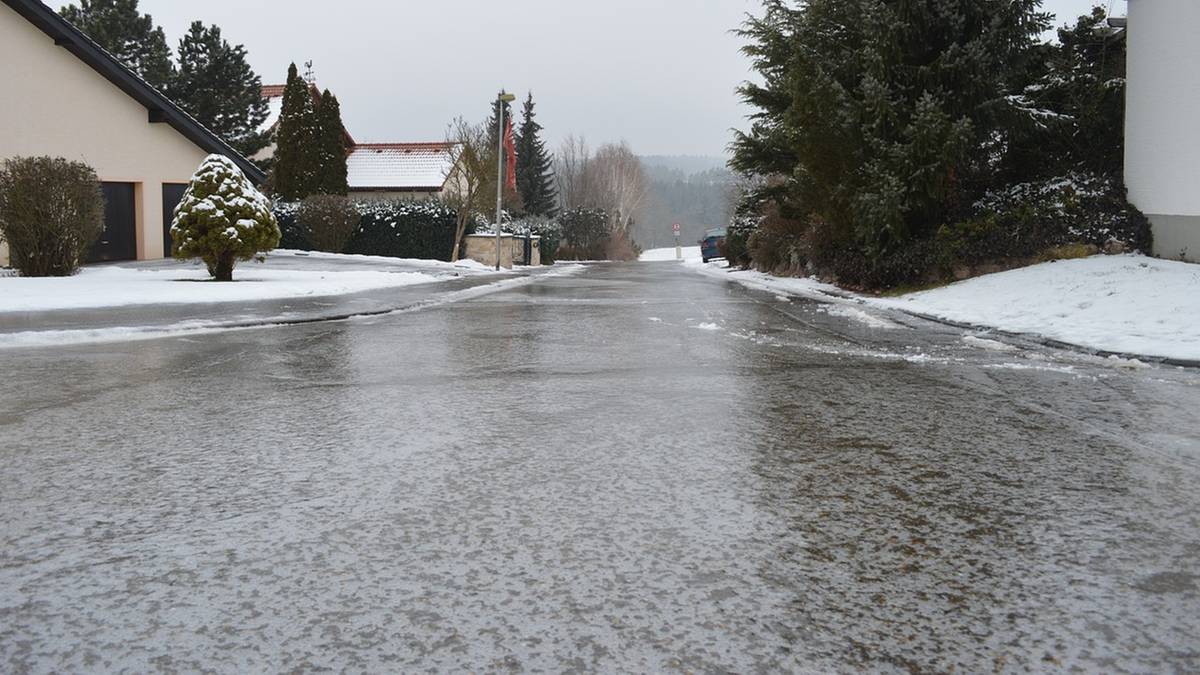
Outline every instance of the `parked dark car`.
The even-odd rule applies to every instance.
[[[705,237],[700,243],[703,263],[706,263],[714,259],[722,257],[719,249],[724,242],[726,231],[723,227],[707,231]]]

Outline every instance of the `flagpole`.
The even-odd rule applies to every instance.
[[[496,270],[500,271],[501,267],[502,251],[501,223],[502,215],[502,205],[504,178],[505,103],[515,100],[515,96],[507,93],[502,89],[498,96],[497,103],[498,113],[497,117],[498,123],[497,133],[498,143],[497,197],[495,227],[496,237]]]

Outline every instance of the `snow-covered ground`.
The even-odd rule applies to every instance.
[[[1000,331],[1038,336],[1100,351],[1188,361],[1200,361],[1200,265],[1156,259],[1138,255],[1122,255],[1052,262],[975,278],[932,290],[891,298],[878,298],[856,295],[812,279],[781,278],[750,271],[726,271],[720,262],[697,268],[752,287],[783,295],[807,297],[851,305],[901,311]]]
[[[288,251],[273,252],[265,265],[251,262],[240,264],[235,271],[233,283],[212,282],[203,266],[165,261],[147,264],[87,266],[77,276],[60,278],[0,278],[0,313],[96,308],[139,305],[241,302],[346,294],[426,283],[456,276],[493,273],[473,260],[453,264],[436,261],[420,261]]]
[[[675,261],[677,252],[675,247],[666,248],[652,249],[643,252],[638,260],[646,262]],[[702,256],[700,246],[693,246],[682,248],[683,260],[691,262],[700,261]]]
[[[1104,351],[1200,361],[1200,265],[1131,255],[1127,256],[1101,256],[1047,263],[971,279],[938,289],[895,298],[871,300],[873,304],[970,324],[992,326],[1008,332],[1028,333]]]

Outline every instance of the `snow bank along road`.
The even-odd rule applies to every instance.
[[[569,265],[497,273],[470,260],[454,264],[433,261],[276,251],[265,265],[248,264],[237,270],[235,283],[223,284],[205,280],[206,274],[196,265],[167,261],[87,268],[79,276],[62,279],[0,279],[0,290],[11,293],[0,298],[0,348],[155,339],[166,336],[249,328],[270,324],[291,324],[374,315],[463,299],[533,281],[537,278],[574,273],[579,268]]]
[[[902,316],[874,324],[842,309],[751,290],[666,263],[589,266],[581,272],[401,315],[125,343],[5,351],[0,423],[0,672],[549,670],[618,671],[978,672],[1019,671],[1189,672],[1200,669],[1199,512],[1200,381],[1196,372],[1045,350],[1024,351]]]
[[[315,296],[329,296],[428,283],[446,278],[494,273],[473,261],[449,263],[285,251],[272,252],[266,264],[243,263],[235,271],[235,283],[212,283],[202,264],[165,261],[147,264],[85,266],[77,276],[54,278],[24,278],[12,277],[0,279],[0,312],[33,312],[147,305],[245,302]]]
[[[1125,254],[1055,262],[979,277],[926,292],[913,293],[896,298],[874,298],[856,295],[811,279],[780,278],[756,272],[725,270],[723,261],[699,268],[704,272],[727,277],[749,286],[788,295],[815,298],[844,305],[895,310],[971,326],[1043,338],[1096,351],[1200,366],[1200,265]]]

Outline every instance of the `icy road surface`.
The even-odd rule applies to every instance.
[[[364,320],[197,335],[138,342],[4,351],[0,415],[0,664],[2,672],[551,671],[728,671],[1183,672],[1200,670],[1200,373],[1014,346],[896,315],[857,314],[750,290],[667,263],[596,266],[468,301]]]

